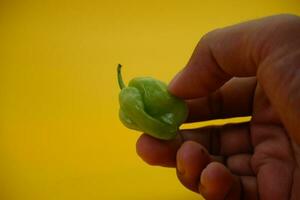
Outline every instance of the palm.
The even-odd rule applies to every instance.
[[[254,150],[251,160],[251,165],[257,180],[260,199],[288,199],[292,196],[293,192],[297,187],[294,178],[294,170],[300,170],[295,168],[295,154],[299,154],[300,152],[295,149],[283,125],[270,104],[266,96],[260,87],[258,85],[255,90],[253,104],[253,110],[250,130],[251,140]]]

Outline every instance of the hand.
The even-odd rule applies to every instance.
[[[144,134],[139,139],[137,143],[137,152],[141,158],[151,165],[158,165],[168,167],[176,167],[178,177],[184,186],[202,195],[209,200],[261,199],[266,200],[277,200],[300,199],[300,18],[292,15],[277,15],[213,31],[205,35],[200,41],[186,67],[174,78],[169,87],[169,91],[176,96],[185,99],[189,107],[189,115],[188,122],[241,116],[252,116],[251,121],[247,123],[225,125],[200,128],[193,130],[182,130],[176,139],[169,141],[160,141]]]

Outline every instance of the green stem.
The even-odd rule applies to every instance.
[[[120,64],[118,64],[117,71],[118,78],[118,82],[120,89],[122,89],[126,87],[123,80],[121,71],[122,65]]]

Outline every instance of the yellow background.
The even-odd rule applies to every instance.
[[[202,198],[182,187],[176,178],[174,169],[146,166],[135,153],[135,143],[139,134],[123,127],[118,118],[118,89],[116,79],[116,65],[121,62],[124,66],[123,71],[125,81],[136,76],[149,75],[167,82],[184,66],[199,38],[206,32],[212,29],[255,18],[284,12],[300,14],[300,3],[295,0],[246,0],[218,1],[214,0],[180,1],[159,1],[155,0],[147,1],[106,1],[86,0],[82,1],[48,0],[32,1],[22,0],[1,0],[0,5],[0,151],[0,200],[51,200],[136,199],[193,200]]]

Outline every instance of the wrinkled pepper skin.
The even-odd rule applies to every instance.
[[[186,120],[188,113],[188,109],[186,103],[172,95],[168,92],[166,84],[150,77],[140,77],[132,79],[129,83],[127,88],[124,84],[121,75],[121,65],[118,65],[118,79],[121,90],[119,97],[120,108],[119,113],[119,117],[121,121],[127,128],[143,132],[159,139],[168,140],[173,139],[178,131],[180,125]]]

